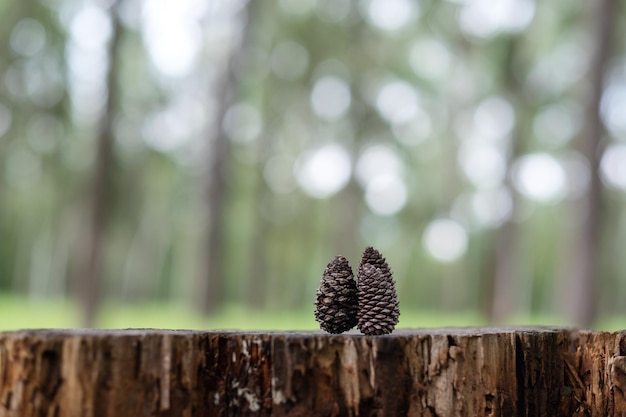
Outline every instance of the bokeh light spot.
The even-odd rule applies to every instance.
[[[450,69],[452,58],[450,52],[444,44],[440,40],[426,38],[416,41],[412,46],[409,58],[410,65],[416,75],[423,77],[427,79],[436,81],[441,80],[446,77]]]
[[[382,30],[389,31],[396,31],[402,29],[410,23],[415,20],[419,12],[418,2],[409,0],[362,0],[361,5],[363,6],[367,20],[376,27]]]
[[[507,136],[513,129],[515,122],[515,113],[513,108],[509,102],[499,97],[490,97],[481,102],[475,110],[474,115],[474,122],[480,136],[486,140],[497,141]]]
[[[327,198],[338,192],[348,183],[351,173],[351,160],[348,152],[341,146],[337,144],[329,144],[315,150],[304,152],[298,159],[295,165],[295,172],[298,183],[305,192],[309,195],[316,198]]]
[[[486,0],[469,0],[464,3],[459,15],[459,19],[461,27],[465,32],[474,36],[487,38],[502,33],[516,33],[522,31],[529,25],[533,18],[535,13],[535,5],[534,0],[500,0],[496,1]]]
[[[437,219],[428,224],[423,234],[422,239],[423,245],[431,256],[441,262],[447,263],[455,261],[463,256],[467,250],[468,238],[465,228],[455,221],[447,219]]]
[[[356,177],[362,187],[366,187],[371,181],[380,176],[387,175],[401,176],[404,168],[402,161],[393,149],[385,145],[375,145],[367,148],[361,153],[356,166]]]
[[[506,187],[502,186],[496,188],[480,190],[473,195],[471,201],[471,208],[475,220],[480,226],[494,228],[498,227],[511,217],[513,209],[513,200],[510,192]]]
[[[459,151],[459,163],[465,175],[472,184],[478,188],[484,188],[498,186],[503,180],[506,173],[506,162],[503,154],[497,147],[487,144],[486,145],[470,142],[462,145]]]
[[[552,155],[545,153],[537,153],[524,156],[515,161],[513,168],[513,182],[519,192],[526,197],[535,201],[549,203],[555,203],[563,199],[567,194],[567,178],[563,166]]]
[[[25,18],[18,22],[13,29],[11,33],[10,44],[14,51],[24,56],[32,56],[36,54],[44,48],[46,41],[46,33],[44,27],[36,20],[29,18]]]
[[[540,111],[535,117],[533,123],[533,131],[538,140],[543,144],[556,147],[564,145],[576,135],[579,131],[581,126],[580,109],[572,103],[560,102],[548,106]]]
[[[610,130],[620,137],[626,137],[626,83],[622,84],[610,86],[604,91],[601,103],[601,115],[609,130]]]
[[[346,82],[339,78],[334,76],[325,76],[316,81],[311,92],[310,102],[315,114],[319,117],[330,121],[335,120],[343,116],[349,109],[351,101],[351,95],[349,87]]]
[[[604,183],[611,187],[622,191],[626,191],[626,144],[613,144],[608,146],[603,155],[601,160],[601,164],[600,168],[602,177]]]
[[[77,43],[80,47],[88,50],[100,48],[104,46],[111,36],[112,28],[111,21],[108,15],[101,9],[93,5],[87,5],[80,9],[73,19],[71,24],[70,31],[72,37],[72,41]]]
[[[201,2],[196,0],[185,0],[174,2],[159,0],[144,1],[144,14],[143,37],[149,55],[155,67],[164,75],[177,78],[185,76],[192,70],[201,48],[202,34],[197,20],[202,8]],[[233,2],[232,7],[236,7],[237,2]]]
[[[403,81],[392,81],[385,84],[380,90],[376,100],[376,107],[382,117],[391,123],[401,123],[410,121],[415,116],[418,111],[419,105],[417,92],[411,85]]]
[[[365,199],[368,207],[373,213],[384,216],[391,216],[398,212],[406,205],[408,194],[406,185],[402,179],[395,175],[380,175],[368,182],[365,192]]]
[[[294,159],[289,156],[278,154],[280,155],[275,155],[268,159],[263,170],[263,175],[267,184],[272,191],[280,194],[284,193],[288,193],[294,190],[296,185],[293,177]]]

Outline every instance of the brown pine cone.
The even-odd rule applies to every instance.
[[[361,332],[367,335],[382,335],[391,333],[394,329],[399,320],[400,311],[395,285],[391,271],[381,254],[369,246],[364,252],[359,270],[358,289],[358,327]]]
[[[351,268],[345,256],[337,255],[327,266],[324,272],[318,289],[316,294],[315,309],[315,318],[320,324],[321,329],[334,334],[342,333],[354,327],[357,323],[357,312],[358,308],[357,287]]]

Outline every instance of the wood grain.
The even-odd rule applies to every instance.
[[[0,333],[0,416],[378,416],[626,416],[626,332],[607,333],[558,328],[448,328],[444,329],[400,330],[386,336],[364,336],[357,333],[330,335],[319,332],[209,332],[142,329],[124,330],[30,330]]]

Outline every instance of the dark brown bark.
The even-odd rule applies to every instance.
[[[486,328],[464,329],[401,330],[387,336],[370,337],[352,333],[337,336],[320,333],[259,333],[150,330],[38,330],[0,333],[0,416],[7,416],[249,416],[469,416],[618,416],[626,414],[626,332],[613,333],[541,328]]]
[[[79,255],[77,273],[75,280],[79,300],[83,315],[83,325],[88,327],[93,326],[96,314],[101,301],[101,297],[103,274],[103,246],[108,214],[108,204],[111,194],[111,186],[114,162],[114,150],[113,121],[115,109],[117,104],[118,82],[118,64],[120,57],[119,48],[122,30],[121,24],[115,12],[116,5],[111,10],[114,26],[108,49],[109,65],[106,78],[107,91],[104,110],[100,118],[97,136],[95,163],[93,175],[88,191],[87,219]]]
[[[608,65],[614,28],[616,8],[614,0],[603,0],[589,4],[594,9],[592,25],[593,53],[588,75],[589,89],[586,101],[586,111],[581,150],[582,154],[586,157],[590,165],[590,181],[588,191],[577,207],[580,224],[571,240],[572,245],[564,291],[559,291],[562,295],[560,303],[567,318],[573,323],[587,326],[594,322],[596,315],[597,289],[600,284],[597,280],[600,272],[598,259],[600,254],[603,196],[599,167],[603,149],[604,128],[600,116],[600,103],[604,87],[604,78]]]

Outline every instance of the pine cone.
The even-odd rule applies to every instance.
[[[343,256],[337,255],[327,266],[323,274],[320,285],[317,291],[315,305],[315,319],[319,322],[322,329],[330,333],[337,334],[342,333],[354,327],[357,323],[357,312],[358,308],[357,287],[352,271],[347,259]]]
[[[358,291],[358,327],[361,332],[367,335],[380,335],[392,333],[400,316],[399,305],[391,270],[380,253],[372,247],[367,247],[364,253],[359,268]]]

